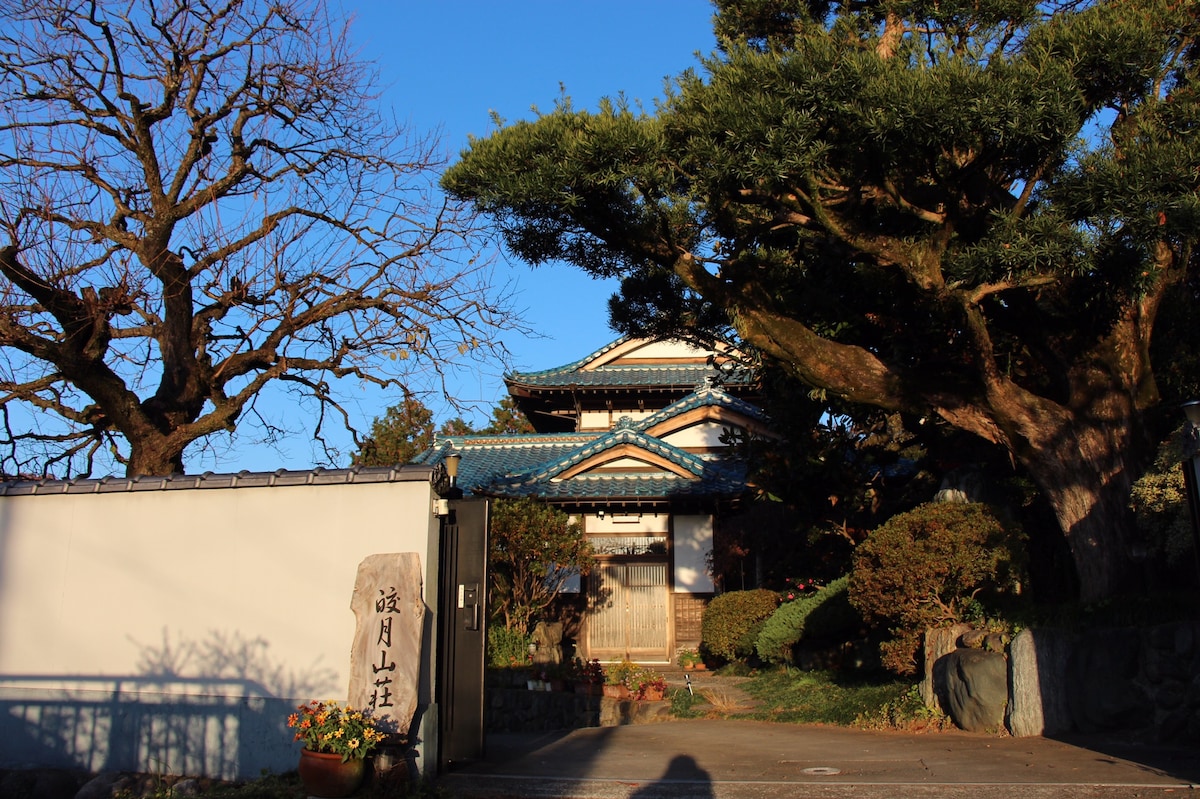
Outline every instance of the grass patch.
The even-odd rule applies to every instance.
[[[709,711],[707,715],[718,717],[735,717],[745,715],[746,709],[737,693],[717,687],[701,689],[700,693],[709,706]]]
[[[702,697],[694,694],[686,688],[675,688],[670,690],[667,697],[670,702],[670,713],[677,718],[697,718],[701,715],[694,707],[702,701]]]
[[[890,716],[901,722],[905,713],[915,712],[908,699],[913,685],[909,682],[888,676],[874,677],[849,677],[826,671],[779,670],[762,671],[742,684],[740,688],[757,701],[759,706],[752,712],[742,716],[762,720],[791,723],[817,723],[847,726],[863,724],[862,719],[886,719]],[[872,726],[888,726],[882,721]]]
[[[908,691],[874,710],[863,714],[855,721],[855,726],[866,729],[878,729],[901,730],[914,732],[951,729],[954,725],[947,715],[937,710],[932,710],[925,706],[916,686],[912,686]]]

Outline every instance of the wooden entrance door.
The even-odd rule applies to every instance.
[[[601,562],[591,573],[589,581],[588,647],[590,657],[608,660],[628,657],[636,661],[664,661],[668,659],[669,631],[667,562]]]

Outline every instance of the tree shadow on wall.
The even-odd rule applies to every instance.
[[[337,670],[321,665],[319,660],[300,670],[271,660],[268,643],[263,637],[245,638],[240,632],[224,633],[213,629],[204,640],[190,640],[181,637],[172,642],[169,630],[163,628],[160,645],[145,645],[130,637],[130,641],[139,647],[140,652],[135,667],[136,673],[146,677],[175,677],[244,680],[260,685],[270,695],[287,698],[299,697],[320,698],[340,693],[336,684]]]
[[[299,699],[309,699],[332,694],[337,672],[317,664],[298,670],[270,660],[266,640],[213,631],[202,640],[172,639],[165,629],[160,645],[142,646],[134,675],[0,675],[0,740],[4,740],[4,760],[32,765],[90,771],[136,771],[180,775],[201,775],[227,779],[252,778],[267,770],[279,772],[295,769],[298,748],[285,721]]]

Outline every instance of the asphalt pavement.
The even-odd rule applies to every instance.
[[[457,767],[438,781],[456,799],[503,799],[514,797],[589,799],[756,799],[760,797],[810,797],[814,799],[906,797],[1031,798],[1200,797],[1200,747],[1150,745],[1118,736],[1094,736],[1065,739],[1004,737],[960,732],[901,733],[738,720],[690,719],[627,726],[578,729],[553,733],[489,734],[484,759]]]

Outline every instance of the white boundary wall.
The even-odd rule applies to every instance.
[[[148,482],[117,480],[5,485],[0,500],[0,767],[48,766],[247,778],[295,769],[299,751],[285,718],[296,705],[314,699],[345,699],[348,690],[349,654],[356,624],[349,605],[359,562],[371,553],[418,552],[422,563],[427,614],[416,734],[418,769],[436,768],[436,746],[425,759],[422,749],[437,735],[431,705],[439,520],[433,516],[429,468],[393,470],[345,470],[173,478],[167,490],[146,490]]]

